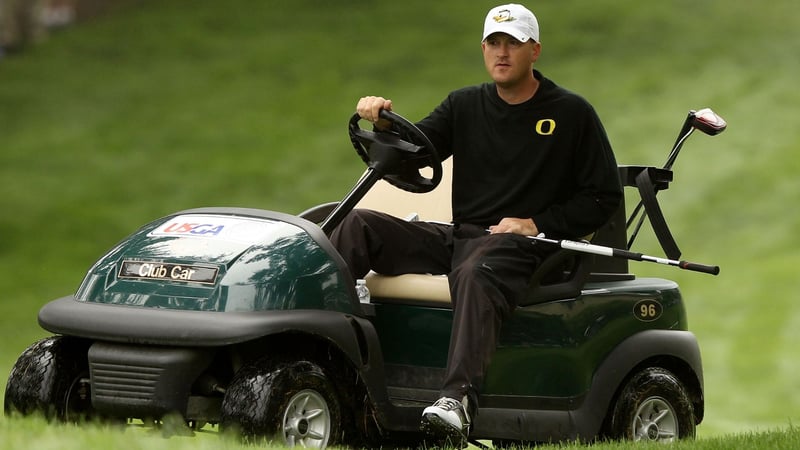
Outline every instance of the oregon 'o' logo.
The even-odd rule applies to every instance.
[[[536,122],[536,130],[537,134],[545,136],[553,134],[556,127],[556,122],[552,119],[542,119]]]

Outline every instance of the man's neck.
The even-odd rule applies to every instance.
[[[524,103],[531,99],[536,93],[540,84],[539,80],[534,77],[533,72],[529,77],[518,83],[506,85],[496,84],[498,96],[508,104],[513,105]]]

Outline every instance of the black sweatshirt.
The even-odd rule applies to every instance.
[[[453,155],[453,187],[452,192],[453,222],[473,224],[486,227],[497,224],[504,217],[532,218],[540,231],[550,238],[578,238],[594,232],[604,224],[618,207],[623,196],[616,161],[604,129],[594,109],[585,99],[557,85],[534,70],[540,85],[533,98],[522,104],[510,105],[499,97],[494,82],[455,90],[427,117],[416,125],[428,136],[443,160]]]

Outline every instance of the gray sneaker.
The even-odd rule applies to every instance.
[[[449,439],[453,445],[457,445],[461,446],[465,445],[469,431],[470,423],[470,419],[465,407],[461,401],[446,397],[442,397],[431,406],[427,407],[423,412],[420,427],[423,432],[432,437],[443,439]]]

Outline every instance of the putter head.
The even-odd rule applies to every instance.
[[[693,117],[692,126],[706,134],[711,136],[719,134],[726,129],[727,125],[726,121],[709,108],[704,108],[694,112]]]

